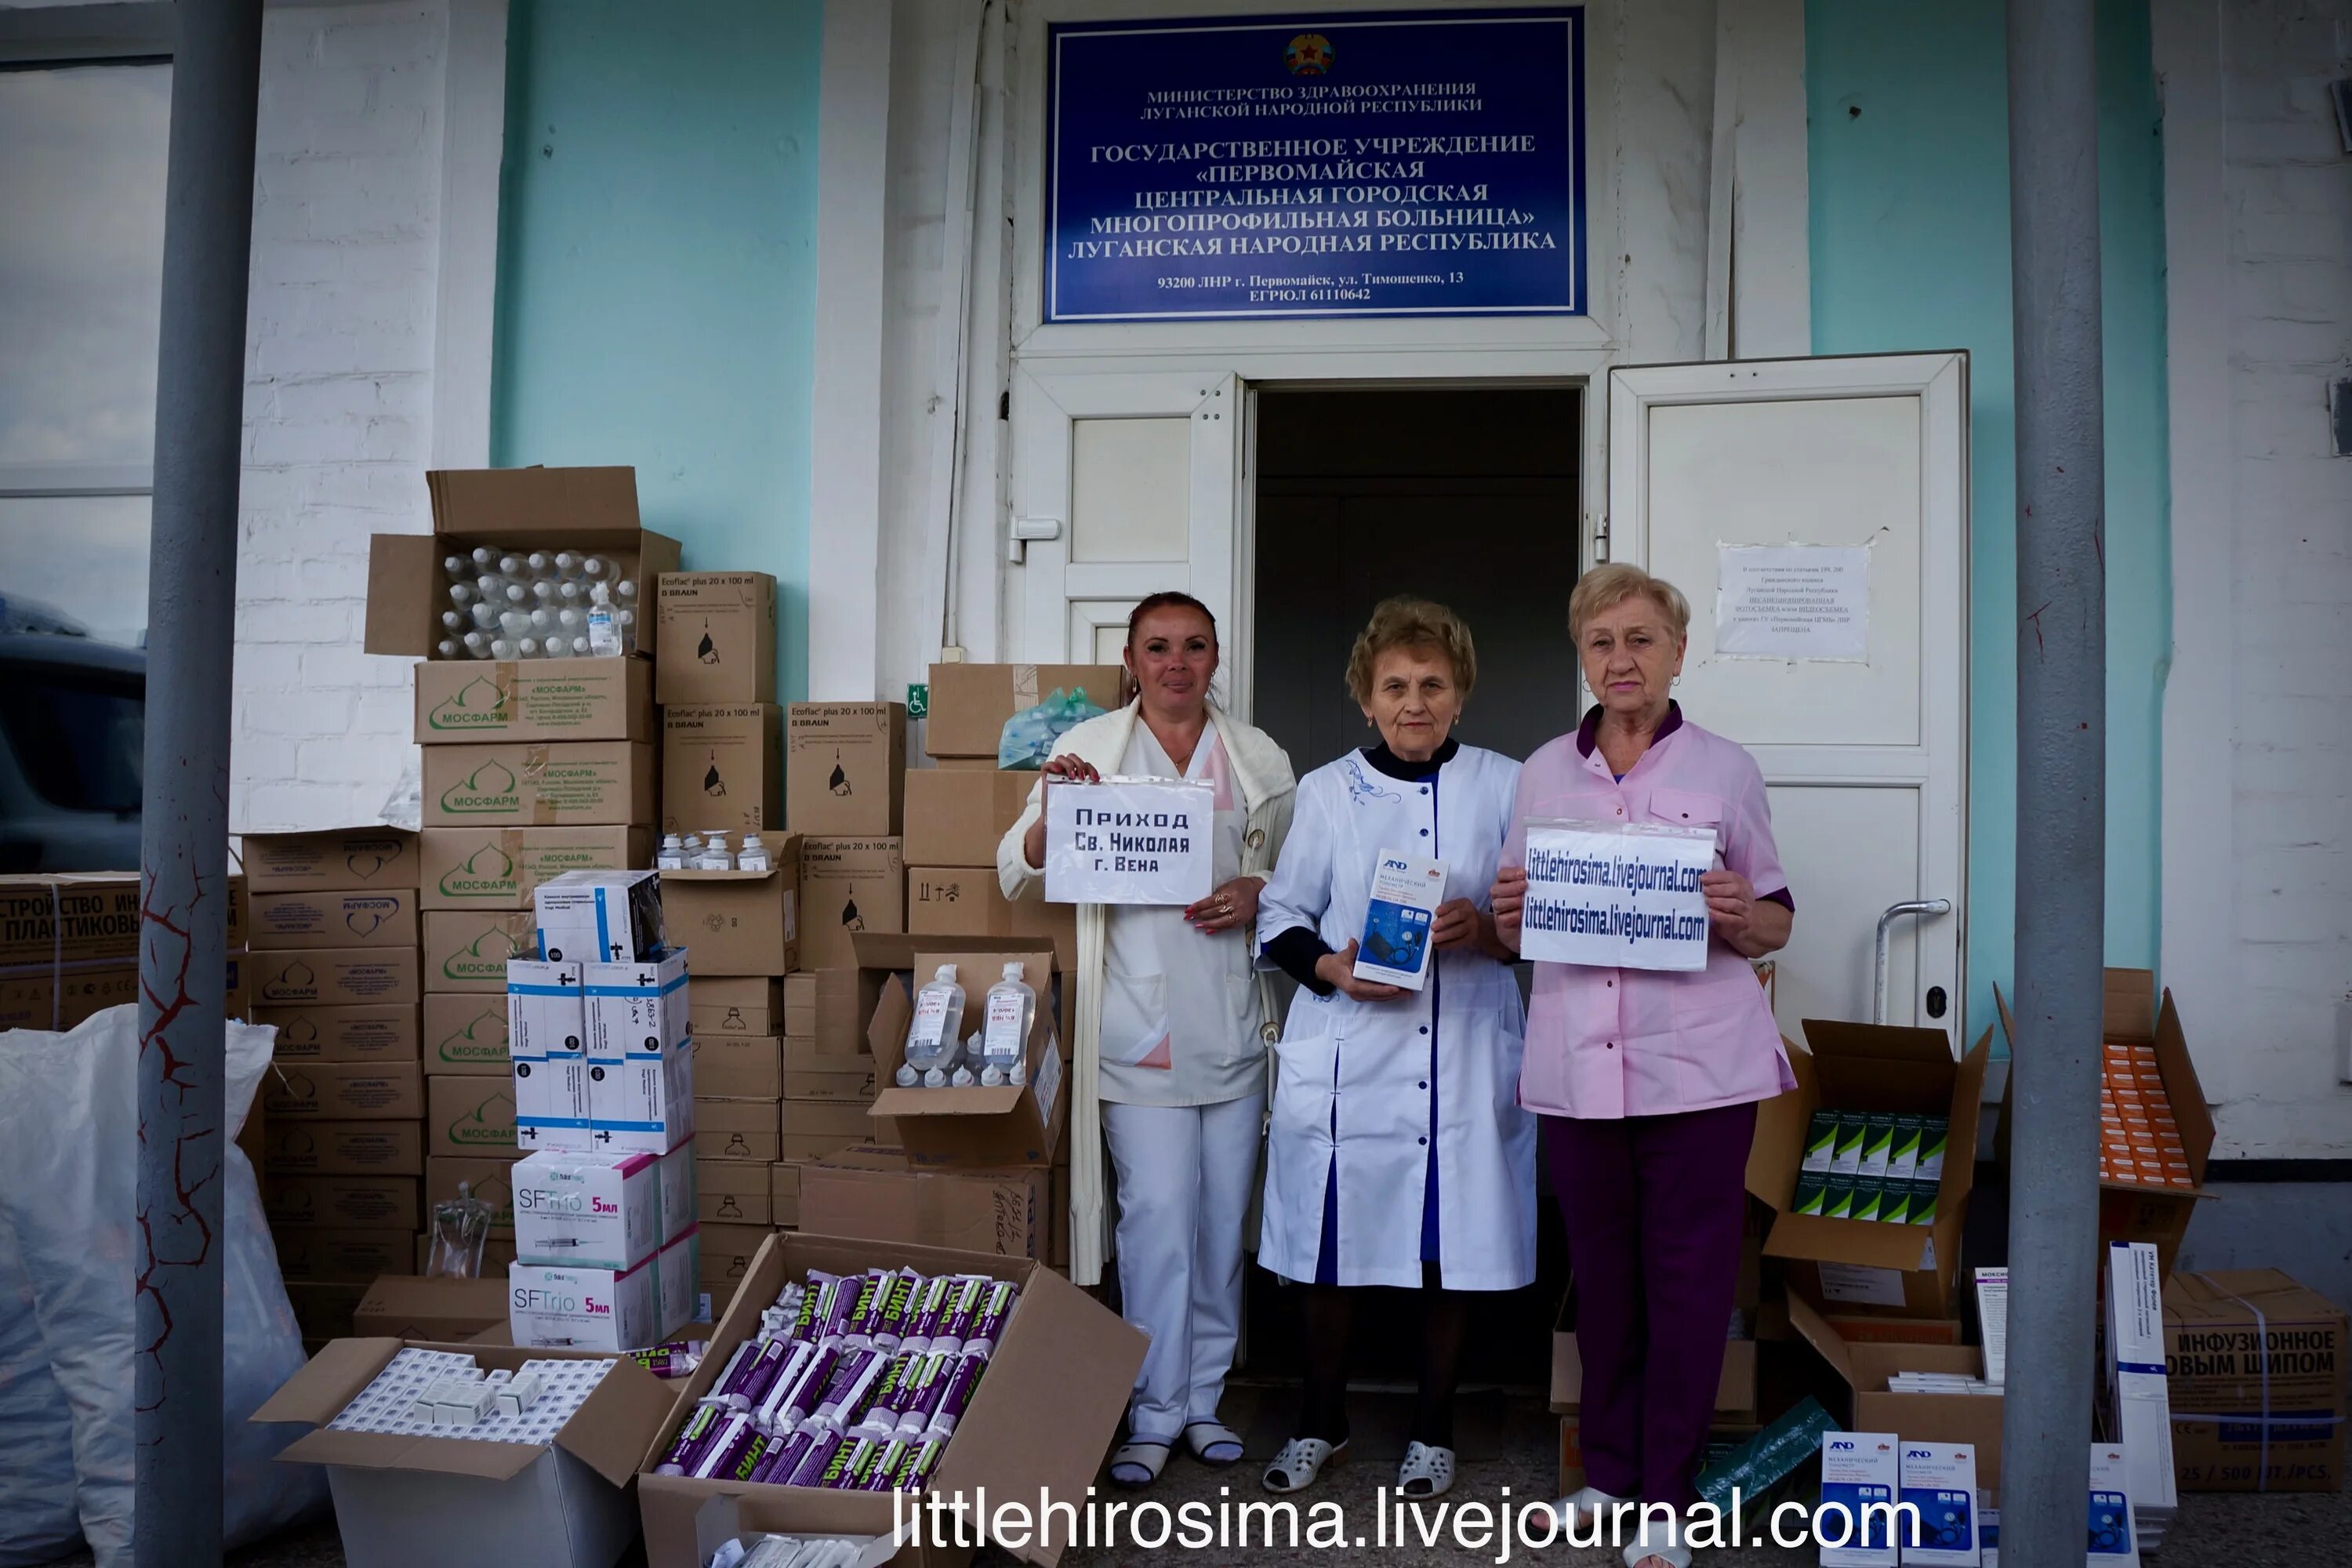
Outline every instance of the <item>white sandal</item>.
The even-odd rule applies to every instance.
[[[1183,1436],[1189,1449],[1200,1462],[1212,1468],[1223,1468],[1238,1462],[1244,1456],[1244,1445],[1240,1436],[1219,1421],[1212,1419],[1189,1423],[1184,1429]],[[1219,1454],[1214,1450],[1230,1449],[1228,1453]]]
[[[1444,1495],[1453,1486],[1455,1474],[1455,1457],[1453,1449],[1427,1445],[1416,1440],[1410,1443],[1398,1474],[1398,1494],[1408,1498],[1429,1499]]]
[[[1132,1440],[1115,1448],[1110,1459],[1109,1479],[1113,1485],[1128,1489],[1139,1489],[1149,1487],[1157,1480],[1170,1458],[1171,1446],[1163,1442]]]
[[[1622,1558],[1625,1568],[1640,1568],[1644,1562],[1654,1560],[1667,1564],[1669,1568],[1691,1568],[1693,1554],[1684,1543],[1682,1521],[1678,1517],[1665,1521],[1643,1521],[1635,1542],[1622,1548]]]
[[[1262,1481],[1265,1490],[1280,1494],[1299,1492],[1313,1485],[1326,1467],[1344,1463],[1349,1447],[1345,1439],[1336,1447],[1318,1438],[1295,1437],[1288,1441],[1263,1473]]]
[[[1558,1521],[1559,1533],[1565,1535],[1572,1530],[1580,1535],[1590,1534],[1590,1530],[1584,1527],[1586,1519],[1605,1520],[1618,1504],[1628,1500],[1588,1485],[1574,1493],[1558,1500],[1552,1505]]]

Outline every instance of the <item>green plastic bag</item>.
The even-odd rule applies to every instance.
[[[1718,1461],[1709,1463],[1696,1479],[1700,1500],[1727,1512],[1735,1488],[1740,1492],[1743,1508],[1750,1514],[1800,1490],[1806,1464],[1818,1461],[1822,1434],[1841,1429],[1817,1400],[1809,1396]]]
[[[1083,689],[1056,689],[1042,702],[1014,713],[1003,727],[996,758],[1001,770],[1038,771],[1054,753],[1055,746],[1062,735],[1076,725],[1107,711],[1094,704]]]

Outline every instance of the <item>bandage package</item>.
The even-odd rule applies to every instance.
[[[509,1331],[514,1345],[533,1348],[562,1348],[619,1352],[648,1346],[659,1341],[672,1325],[664,1322],[653,1258],[625,1270],[516,1263],[509,1264]]]
[[[1900,1460],[1900,1501],[1917,1510],[1917,1543],[1900,1542],[1902,1563],[1941,1568],[1977,1568],[1979,1559],[1975,1508],[1977,1488],[1974,1446],[1906,1440],[1902,1443]]]
[[[2126,1458],[2121,1446],[2096,1443],[2092,1447],[2087,1509],[2086,1568],[2137,1568],[2140,1561],[2135,1525],[2133,1502],[2128,1491]]]
[[[1818,1549],[1822,1568],[1895,1568],[1899,1557],[1891,1512],[1901,1482],[1896,1435],[1830,1431],[1822,1436],[1821,1516],[1815,1527],[1825,1542]],[[1843,1543],[1834,1546],[1826,1542],[1844,1528]],[[1843,1517],[1829,1511],[1842,1509]]]
[[[2105,1346],[2103,1359],[2109,1428],[2126,1458],[2126,1484],[2144,1541],[2152,1551],[2174,1515],[2178,1503],[2164,1341],[2163,1279],[2157,1248],[2149,1243],[2111,1242],[2107,1257]]]
[[[566,872],[540,885],[534,891],[533,908],[541,957],[573,962],[627,962],[655,955],[664,945],[664,930],[657,873],[650,870],[580,870]]]
[[[526,1263],[626,1270],[650,1258],[661,1247],[661,1166],[652,1155],[541,1151],[516,1163],[510,1178],[517,1257]]]
[[[601,1383],[613,1363],[593,1359],[530,1360],[515,1372],[483,1370],[470,1354],[411,1347],[400,1349],[370,1383],[349,1401],[328,1426],[329,1430],[407,1436],[434,1436],[492,1442],[541,1444],[551,1441]]]
[[[688,1037],[688,987],[685,952],[675,950],[657,960],[640,963],[600,963],[584,966],[588,1040],[589,1121],[598,1149],[667,1154],[693,1134],[692,1047]]]
[[[507,964],[509,1050],[515,1088],[517,1142],[527,1151],[551,1149],[584,1151],[592,1147],[582,969],[581,964],[515,958]]]
[[[1424,989],[1430,970],[1431,935],[1435,911],[1445,895],[1446,869],[1443,862],[1384,849],[1376,857],[1364,925],[1353,970],[1355,977],[1411,990]]]

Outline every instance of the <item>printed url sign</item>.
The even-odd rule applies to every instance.
[[[1618,968],[1696,972],[1706,965],[1710,923],[1700,879],[1711,868],[1716,845],[1713,829],[1531,821],[1527,830],[1528,886],[1522,921],[1521,953],[1531,961]]]

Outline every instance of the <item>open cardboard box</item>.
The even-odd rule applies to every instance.
[[[635,1534],[628,1488],[647,1444],[655,1440],[674,1404],[670,1386],[623,1356],[547,1446],[324,1429],[405,1345],[470,1354],[483,1369],[519,1370],[526,1361],[548,1359],[614,1360],[593,1353],[379,1338],[337,1339],[324,1347],[249,1418],[256,1423],[299,1423],[318,1428],[284,1447],[278,1460],[325,1466],[349,1568],[410,1568],[425,1562],[446,1568],[508,1568],[525,1563],[553,1568],[611,1568]]]
[[[375,1279],[355,1310],[353,1327],[362,1336],[441,1342],[464,1341],[508,1321],[507,1283],[502,1273],[496,1277],[469,1279],[386,1274]]]
[[[704,976],[761,979],[782,975],[798,964],[801,840],[797,835],[782,835],[770,844],[770,870],[674,870],[663,872],[660,888],[666,929],[673,944],[688,948],[698,985]]]
[[[810,1268],[853,1275],[871,1267],[910,1267],[927,1275],[968,1271],[1014,1283],[1021,1294],[988,1366],[925,1494],[1020,1500],[1034,1507],[1041,1492],[1081,1508],[1124,1411],[1148,1342],[1142,1333],[1048,1269],[1030,1260],[908,1245],[780,1233],[763,1243],[711,1333],[704,1360],[677,1394],[671,1415],[644,1449],[638,1485],[649,1568],[698,1568],[697,1518],[711,1498],[731,1492],[757,1503],[761,1523],[769,1530],[845,1536],[882,1536],[892,1531],[894,1495],[695,1479],[650,1474],[677,1429],[787,1283],[804,1279]],[[953,1568],[970,1560],[971,1550],[920,1540],[905,1544],[891,1561],[904,1568]],[[1048,1568],[1061,1557],[1062,1543],[1043,1546],[1034,1540],[1011,1554]]]
[[[854,940],[860,966],[861,1002],[869,1007],[868,1041],[879,1090],[871,1110],[873,1117],[891,1119],[910,1166],[1045,1167],[1053,1164],[1067,1111],[1065,1061],[1053,1004],[1057,964],[1052,950],[1014,939],[860,934]],[[955,963],[966,993],[964,1012],[956,1026],[959,1039],[978,1031],[988,988],[1000,981],[1003,963],[1018,960],[1039,1000],[1027,1045],[1027,1082],[1020,1086],[903,1089],[895,1085],[913,1007],[908,975],[919,984],[929,981],[940,963]]]
[[[746,1552],[766,1536],[776,1535],[806,1540],[851,1538],[798,1531],[778,1518],[781,1511],[771,1500],[721,1493],[706,1502],[695,1518],[697,1561],[707,1563],[731,1541],[742,1546]],[[861,1539],[861,1548],[847,1568],[879,1568],[894,1556],[898,1543],[887,1534]]]
[[[1792,1294],[1788,1301],[1791,1325],[1853,1392],[1852,1431],[1895,1433],[1906,1439],[1976,1445],[1979,1484],[1990,1488],[1999,1487],[2004,1399],[1999,1394],[1943,1394],[1892,1392],[1888,1380],[1898,1372],[1948,1373],[1972,1377],[1983,1376],[1983,1352],[1974,1346],[1847,1342],[1803,1298]]]
[[[606,467],[440,470],[425,475],[436,530],[431,535],[376,534],[371,540],[364,649],[371,653],[427,658],[444,633],[440,615],[448,605],[443,558],[481,545],[513,551],[568,549],[610,556],[635,588],[637,651],[653,656],[657,627],[658,575],[678,570],[682,548],[677,541],[641,528],[633,468]]]
[[[2099,1237],[2103,1251],[2112,1242],[2147,1242],[2158,1247],[2160,1279],[2171,1279],[2185,1234],[2200,1201],[2208,1195],[2203,1187],[2216,1130],[2168,987],[2158,995],[2154,973],[2146,970],[2109,968],[2104,972],[2102,1039],[2153,1047],[2194,1186],[2185,1190],[2101,1180]],[[2006,1168],[2011,1124],[2010,1089],[2005,1084],[2000,1106],[2000,1124],[1995,1142],[1995,1158]],[[2008,1003],[1996,987],[1995,996],[2005,1037],[2014,1050],[2015,1030]]]
[[[1808,1019],[1802,1024],[1811,1050],[1785,1044],[1797,1088],[1760,1105],[1747,1173],[1748,1190],[1777,1210],[1763,1248],[1765,1256],[1783,1259],[1790,1289],[1829,1310],[1932,1319],[1951,1317],[1967,1197],[1973,1185],[1973,1160],[1990,1029],[1958,1061],[1943,1030]],[[1948,1116],[1948,1150],[1940,1182],[1937,1221],[1930,1226],[1832,1218],[1791,1212],[1810,1120],[1822,1108]]]

